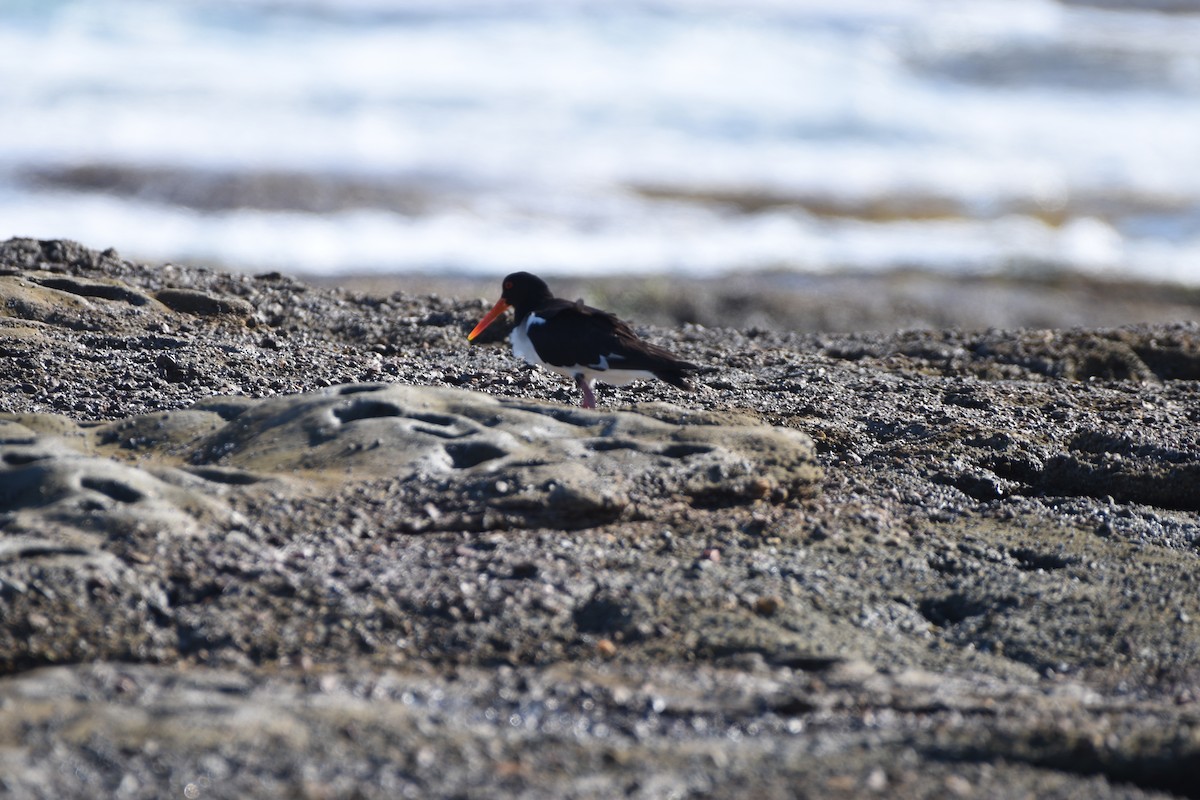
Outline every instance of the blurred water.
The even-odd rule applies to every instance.
[[[1071,270],[1200,283],[1200,3],[1030,0],[607,0],[603,3],[533,0],[5,0],[0,3],[0,236],[68,237],[131,256],[326,273],[352,270],[499,273],[515,268],[563,274],[664,271],[701,274],[768,268],[807,271],[917,267],[953,271]]]

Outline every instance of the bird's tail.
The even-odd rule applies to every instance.
[[[700,370],[700,368],[695,365],[685,363],[678,367],[666,368],[655,370],[654,375],[661,380],[679,388],[690,391],[695,388],[689,378],[690,373]]]

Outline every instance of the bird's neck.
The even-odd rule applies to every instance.
[[[513,305],[514,310],[515,320],[517,324],[523,323],[531,313],[545,307],[554,300],[553,296],[548,290],[543,294],[524,299],[519,303]]]

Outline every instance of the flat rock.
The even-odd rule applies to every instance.
[[[227,465],[264,473],[317,470],[330,474],[390,475],[403,481],[415,478],[445,482],[448,496],[484,481],[510,487],[496,492],[495,505],[503,508],[564,506],[578,525],[587,524],[589,509],[607,519],[630,503],[631,493],[646,502],[679,496],[704,504],[747,502],[769,496],[810,496],[820,477],[809,438],[797,431],[760,424],[686,424],[628,412],[587,412],[451,389],[383,384],[358,384],[260,401],[196,444],[190,463]],[[655,407],[655,412],[678,421],[682,411]]]
[[[650,409],[661,418],[626,412],[588,412],[452,389],[378,383],[339,386],[299,395],[264,399],[212,398],[187,409],[143,415],[102,425],[74,426],[62,416],[13,415],[0,420],[0,452],[5,471],[4,509],[14,527],[38,526],[29,517],[84,527],[137,522],[186,532],[210,509],[205,490],[286,478],[301,491],[305,480],[319,484],[386,475],[402,483],[417,480],[435,485],[445,508],[479,514],[489,509],[503,512],[507,525],[518,524],[523,516],[544,523],[554,514],[571,527],[588,527],[617,519],[632,503],[651,504],[677,499],[708,506],[813,495],[821,475],[810,441],[803,433],[741,419],[731,425],[692,415],[699,422],[681,423],[689,414],[661,404]],[[75,449],[118,452],[142,467],[84,454]]]
[[[251,304],[239,298],[222,296],[198,290],[166,288],[157,291],[154,298],[173,310],[203,316],[229,316],[247,318],[251,316],[254,310]]]
[[[65,431],[67,438],[42,435],[24,437],[19,434],[28,425],[43,427],[39,422],[25,418],[22,423],[0,418],[0,512],[5,530],[42,530],[59,527],[115,535],[132,527],[149,527],[180,535],[194,534],[199,524],[224,516],[210,500],[204,481],[180,470],[157,468],[143,469],[100,456],[84,454],[75,447],[88,442],[74,431]],[[62,418],[51,418],[51,426],[62,426]]]

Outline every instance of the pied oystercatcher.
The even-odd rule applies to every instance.
[[[597,380],[614,385],[623,385],[633,380],[658,378],[680,388],[690,389],[686,374],[702,368],[680,359],[665,349],[640,339],[627,324],[610,313],[585,305],[582,300],[574,302],[554,297],[546,283],[528,272],[516,272],[503,279],[501,298],[468,335],[468,340],[473,340],[508,308],[514,308],[516,325],[510,336],[514,354],[533,364],[574,379],[583,393],[582,408],[595,408],[594,384]]]

